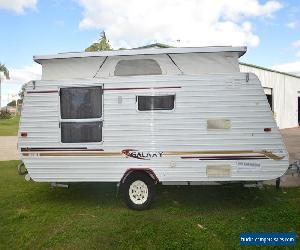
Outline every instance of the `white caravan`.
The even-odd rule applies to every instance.
[[[81,182],[115,182],[121,184],[127,204],[130,208],[142,210],[149,207],[153,199],[155,183],[170,185],[222,184],[228,182],[255,183],[259,181],[277,178],[284,174],[288,167],[288,154],[258,78],[253,74],[239,72],[238,58],[246,52],[246,47],[206,47],[197,48],[136,49],[128,50],[59,54],[47,56],[35,56],[34,60],[43,66],[42,80],[29,82],[26,87],[19,131],[19,152],[31,179],[38,182],[64,183]]]

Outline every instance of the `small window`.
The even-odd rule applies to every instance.
[[[102,117],[102,87],[77,87],[75,88],[62,88],[60,93],[61,117],[63,119],[76,119],[93,118]]]
[[[61,125],[61,139],[63,143],[70,143],[89,142],[101,142],[102,140],[102,122],[62,122]]]
[[[61,142],[66,143],[85,143],[102,142],[102,126],[103,122],[102,113],[102,96],[103,94],[102,87],[73,87],[69,88],[62,88],[60,91],[60,98],[61,120]]]
[[[114,75],[117,76],[126,76],[145,75],[161,75],[162,73],[161,69],[159,65],[155,60],[151,59],[136,59],[132,60],[120,60],[117,64],[115,68]]]
[[[137,97],[138,105],[138,110],[141,111],[161,110],[173,110],[174,108],[175,99],[175,95],[160,95],[158,96],[139,96]]]

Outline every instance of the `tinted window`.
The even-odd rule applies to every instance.
[[[69,143],[88,142],[98,142],[102,141],[102,122],[62,122],[61,125],[61,139],[63,143]]]
[[[60,93],[61,117],[63,119],[75,119],[94,118],[98,118],[102,116],[102,87],[81,87],[79,88],[62,88]]]
[[[151,59],[136,59],[134,60],[121,60],[116,64],[114,75],[119,76],[125,76],[144,75],[158,75],[163,74],[159,65],[155,60]]]
[[[141,111],[160,110],[173,110],[174,108],[175,95],[166,95],[162,96],[138,96],[138,110]]]

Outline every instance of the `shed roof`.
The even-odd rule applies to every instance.
[[[241,65],[242,65],[255,68],[267,71],[281,74],[293,77],[298,78],[300,79],[300,76],[295,74],[284,72],[268,68],[252,64],[241,62],[238,63]]]

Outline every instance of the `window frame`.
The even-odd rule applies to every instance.
[[[174,92],[170,93],[170,92],[163,93],[159,92],[160,93],[153,92],[151,93],[136,94],[135,99],[136,111],[139,113],[147,113],[151,112],[160,113],[160,112],[164,113],[168,113],[175,112],[176,108],[176,94]],[[174,96],[174,105],[173,109],[169,110],[139,110],[138,105],[138,97],[140,96]]]
[[[77,146],[80,144],[87,145],[102,145],[104,141],[103,125],[104,123],[104,94],[103,89],[104,91],[104,85],[102,84],[97,84],[97,85],[77,86],[67,86],[59,87],[58,90],[59,96],[58,94],[58,99],[59,119],[59,136],[60,144],[64,145],[73,146]],[[61,89],[74,88],[91,88],[93,87],[101,87],[102,91],[101,116],[100,118],[93,118],[73,119],[63,119],[61,115]],[[101,132],[102,136],[101,141],[97,142],[62,142],[62,123],[64,122],[72,122],[76,123],[93,122],[102,122],[102,130]]]
[[[164,72],[161,66],[161,65],[158,60],[151,58],[144,58],[128,59],[130,58],[126,59],[120,58],[122,59],[117,60],[114,66],[114,68],[112,74],[113,76],[118,77],[126,77],[143,76],[159,76],[164,75]],[[118,65],[121,61],[134,61],[137,60],[151,60],[155,62],[160,70],[161,73],[159,74],[136,74],[120,75],[116,75],[116,69]]]

